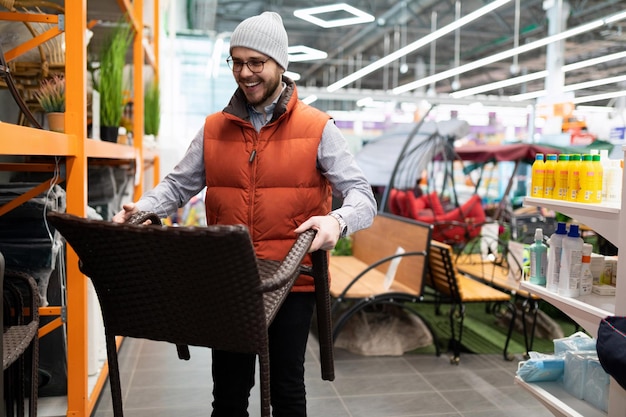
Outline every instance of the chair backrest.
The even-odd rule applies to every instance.
[[[213,226],[200,228],[148,226],[141,226],[83,219],[63,214],[49,213],[48,218],[78,254],[83,272],[91,278],[100,301],[106,331],[110,334],[165,341],[183,345],[206,346],[225,350],[255,353],[267,340],[267,326],[256,256],[247,228],[243,226]]]
[[[428,260],[429,264],[428,273],[428,284],[440,294],[450,298],[457,303],[461,301],[462,290],[457,279],[457,270],[453,263],[453,251],[450,245],[435,240],[431,240],[430,244]]]
[[[406,252],[428,252],[432,226],[415,220],[386,213],[380,213],[375,217],[371,227],[359,231],[352,235],[353,243],[353,255],[367,264],[372,264],[387,256],[392,256],[401,248]],[[422,256],[402,257],[395,274],[394,280],[405,285],[418,294],[422,293],[426,268],[426,259]],[[387,262],[376,267],[382,272],[386,273],[391,264]]]

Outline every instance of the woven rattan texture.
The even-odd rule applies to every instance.
[[[259,354],[262,416],[270,416],[269,362],[267,328],[300,273],[300,266],[316,234],[311,230],[300,235],[282,262],[257,260],[247,227],[240,225],[218,225],[199,228],[150,226],[141,225],[147,218],[154,223],[160,222],[148,213],[140,213],[132,218],[133,224],[121,224],[80,218],[69,214],[49,213],[47,217],[77,253],[82,271],[91,278],[100,302],[106,334],[112,396],[115,417],[123,416],[117,357],[113,336],[118,335],[164,341],[181,345],[204,346],[223,350]],[[332,380],[332,352],[324,355],[322,376]],[[316,282],[324,281],[327,290],[327,274],[317,274]]]

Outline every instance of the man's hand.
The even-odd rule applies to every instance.
[[[326,250],[332,250],[335,246],[339,238],[341,232],[339,222],[332,216],[327,215],[325,216],[313,216],[299,226],[295,231],[297,233],[302,233],[307,230],[312,229],[318,231],[308,252],[313,252],[319,249]]]
[[[128,203],[123,205],[123,210],[122,210],[113,216],[112,221],[116,223],[124,223],[135,213],[139,211],[135,205],[134,203]]]

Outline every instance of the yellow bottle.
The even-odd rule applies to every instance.
[[[545,174],[544,159],[544,155],[540,153],[537,153],[535,159],[531,169],[531,197],[544,198],[544,184]]]
[[[544,163],[544,198],[556,198],[555,187],[555,173],[557,165],[557,154],[546,154],[546,160]]]
[[[580,174],[581,154],[571,154],[569,158],[568,167],[568,184],[567,201],[577,201],[577,198],[580,187]]]
[[[555,185],[554,198],[562,200],[567,200],[568,180],[568,174],[569,154],[560,154],[558,157],[557,167],[555,171]]]
[[[604,174],[600,154],[595,154],[597,155],[593,155],[593,163],[595,174],[595,183],[596,193],[592,203],[598,204],[602,202],[603,182],[603,178]]]
[[[592,203],[595,197],[596,191],[595,173],[591,154],[583,154],[581,164],[580,162],[579,177],[579,183],[580,187],[575,200],[582,203]]]

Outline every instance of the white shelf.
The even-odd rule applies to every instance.
[[[578,203],[559,200],[540,198],[524,197],[524,206],[537,206],[547,208],[567,215],[575,219],[579,222],[593,229],[616,246],[619,246],[619,231],[620,205],[615,203],[592,204]]]
[[[606,417],[607,413],[582,400],[575,397],[568,393],[560,382],[549,382],[529,383],[516,376],[515,382],[524,388],[536,398],[556,416],[577,417]]]
[[[610,315],[614,315],[615,309],[615,296],[601,296],[593,294],[577,297],[578,298],[565,297],[548,290],[544,287],[524,281],[520,283],[520,287],[530,292],[539,296],[546,301],[553,305],[573,319],[595,338],[596,337],[599,324],[602,319]]]

